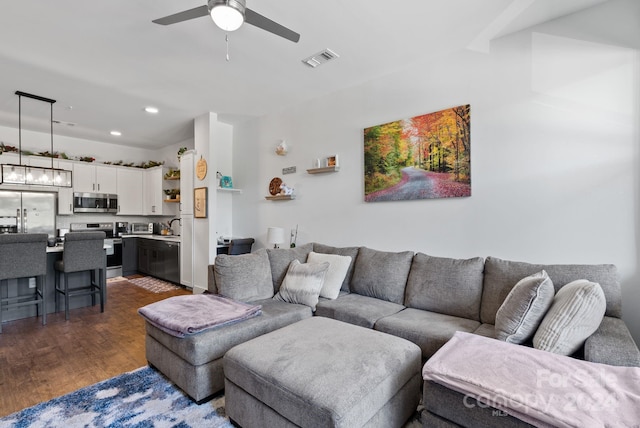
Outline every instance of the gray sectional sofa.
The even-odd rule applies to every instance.
[[[311,316],[322,316],[387,333],[413,342],[421,349],[423,363],[459,330],[494,338],[496,313],[514,285],[523,278],[545,269],[557,290],[575,279],[586,279],[600,284],[606,299],[605,316],[597,331],[587,339],[583,347],[573,355],[584,360],[613,365],[640,366],[640,353],[621,317],[621,293],[615,265],[540,265],[504,260],[495,257],[462,259],[440,258],[412,252],[387,252],[361,247],[339,248],[312,242],[293,249],[262,249],[250,254],[235,256],[218,256],[214,265],[209,266],[209,292],[263,305],[263,315],[238,324],[184,338],[173,337],[147,324],[147,359],[198,402],[223,389],[222,357],[231,347]],[[274,299],[293,259],[304,263],[312,251],[316,253],[349,256],[351,260],[338,297],[334,299],[320,298],[314,313],[309,306],[283,302]]]

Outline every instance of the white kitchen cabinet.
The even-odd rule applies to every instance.
[[[194,175],[194,155],[193,151],[188,151],[182,155],[180,163],[180,191],[181,196],[180,209],[180,213],[182,216],[187,215],[193,215],[194,204],[193,203]]]
[[[73,215],[73,187],[58,187],[58,215]],[[66,170],[73,171],[73,163],[68,161],[58,160],[54,166],[57,168]],[[72,172],[72,185],[75,178]]]
[[[98,193],[117,194],[117,168],[104,166],[76,163],[73,170],[74,176],[74,191],[85,193]]]
[[[117,215],[144,215],[143,192],[143,171],[139,169],[129,168],[117,168],[117,182],[118,210]]]
[[[143,205],[144,215],[175,216],[177,211],[177,203],[173,202],[165,202],[164,185],[164,179],[165,169],[162,167],[155,167],[144,170],[143,179],[144,203]]]
[[[194,219],[192,215],[184,215],[181,217],[180,254],[180,283],[187,287],[193,287],[193,221]]]

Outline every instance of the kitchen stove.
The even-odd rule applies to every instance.
[[[105,244],[107,247],[107,266],[106,277],[111,278],[119,276],[122,276],[122,239],[118,237],[114,237],[115,233],[114,222],[106,222],[104,223],[71,223],[69,230],[71,232],[83,232],[104,231],[106,235]]]

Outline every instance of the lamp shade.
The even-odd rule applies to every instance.
[[[267,242],[274,245],[274,247],[284,242],[284,230],[283,228],[275,227],[269,227],[267,233]]]
[[[214,0],[211,5],[210,15],[215,24],[224,31],[235,31],[244,23],[244,11],[245,10],[244,1],[230,0]]]

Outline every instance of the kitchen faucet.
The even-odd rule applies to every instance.
[[[177,220],[178,221],[180,226],[181,226],[181,218],[175,218],[171,220],[168,223],[169,230],[170,229],[172,229],[172,223]]]

